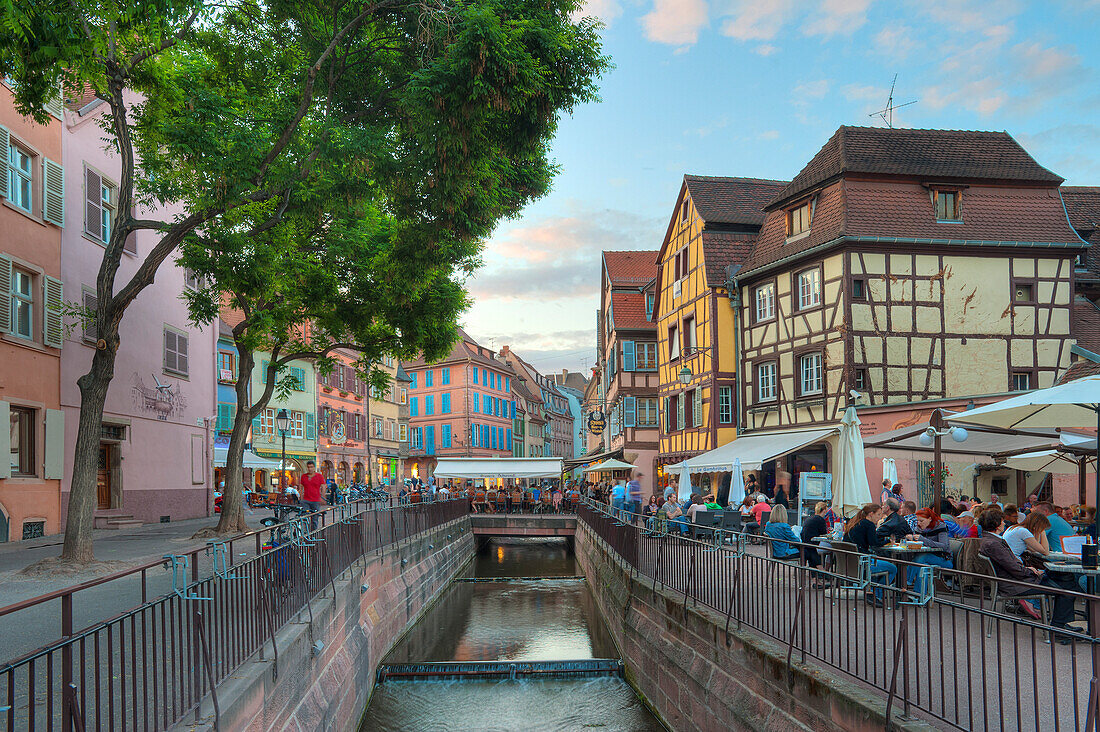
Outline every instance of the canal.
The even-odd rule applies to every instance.
[[[462,578],[452,583],[433,607],[392,650],[383,665],[449,661],[512,661],[535,662],[619,658],[565,539],[500,539],[494,539],[480,550]],[[452,680],[436,681],[388,679],[376,687],[360,728],[361,732],[425,730],[572,730],[595,729],[639,732],[664,729],[622,678],[609,676],[593,678],[559,679]]]

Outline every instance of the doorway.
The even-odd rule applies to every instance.
[[[112,468],[114,464],[114,455],[115,445],[108,443],[101,443],[99,454],[97,476],[97,509],[111,509],[112,483]]]

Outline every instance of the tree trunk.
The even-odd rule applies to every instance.
[[[237,534],[248,530],[243,513],[243,456],[253,413],[249,391],[249,385],[254,365],[254,357],[251,351],[242,348],[238,344],[238,370],[235,391],[238,406],[235,415],[229,444],[227,450],[225,488],[222,495],[222,510],[215,532],[220,535]]]
[[[106,337],[107,347],[94,352],[91,369],[77,380],[82,396],[73,462],[68,510],[61,561],[82,564],[94,562],[92,533],[97,497],[97,480],[102,418],[108,389],[113,376],[113,370],[118,344],[117,329]]]

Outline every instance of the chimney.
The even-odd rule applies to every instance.
[[[510,350],[508,345],[503,345],[500,349],[499,353],[503,356],[509,355],[510,351]]]

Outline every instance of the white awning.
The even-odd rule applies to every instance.
[[[541,457],[537,458],[439,458],[436,466],[432,473],[436,478],[483,478],[487,477],[524,478],[560,477],[563,470],[563,459],[559,457]]]
[[[730,472],[735,458],[740,458],[742,471],[760,470],[765,462],[784,456],[801,448],[824,440],[839,434],[839,424],[825,429],[775,432],[739,437],[727,444],[686,460],[674,465],[665,466],[665,471],[678,472],[685,467],[692,473]]]
[[[278,461],[269,460],[258,456],[251,451],[245,450],[243,456],[243,468],[274,470],[280,469]],[[228,448],[214,447],[214,466],[219,467],[225,467],[227,458]]]

